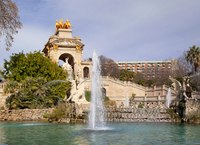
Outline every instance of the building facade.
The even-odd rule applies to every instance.
[[[163,76],[169,75],[175,68],[176,60],[167,60],[165,61],[121,61],[117,62],[118,66],[118,67],[121,71],[122,69],[130,71],[137,73],[139,73],[143,74],[145,78],[150,79],[155,78],[159,78]]]

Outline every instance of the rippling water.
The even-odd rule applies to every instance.
[[[10,122],[0,122],[0,145],[63,145],[200,145],[200,125],[185,125],[181,124],[159,123],[116,123],[108,124],[109,130],[92,131],[87,129],[87,125],[77,124],[79,125],[60,124],[38,123],[26,123],[22,122],[18,123]]]

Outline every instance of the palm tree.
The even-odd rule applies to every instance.
[[[191,64],[194,69],[194,70],[196,73],[199,66],[200,68],[200,48],[199,47],[194,45],[195,46],[190,47],[190,48],[187,52],[185,56],[185,57],[188,63],[189,62]]]

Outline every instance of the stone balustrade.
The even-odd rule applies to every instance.
[[[118,79],[114,79],[114,78],[106,76],[102,76],[103,81],[110,81],[115,83],[118,84],[125,86],[130,86],[143,90],[145,90],[145,87],[142,86],[135,83],[129,82],[131,81],[122,81]]]
[[[142,121],[159,122],[171,122],[170,116],[166,111],[166,109],[156,108],[108,108],[107,110],[106,117],[108,122],[131,122]]]

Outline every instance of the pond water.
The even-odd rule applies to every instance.
[[[114,123],[108,124],[109,130],[102,131],[95,131],[87,130],[87,125],[83,124],[51,124],[47,123],[27,122],[18,122],[20,123],[12,122],[0,122],[0,145],[63,145],[200,145],[200,125],[186,125],[182,124],[160,123]]]

